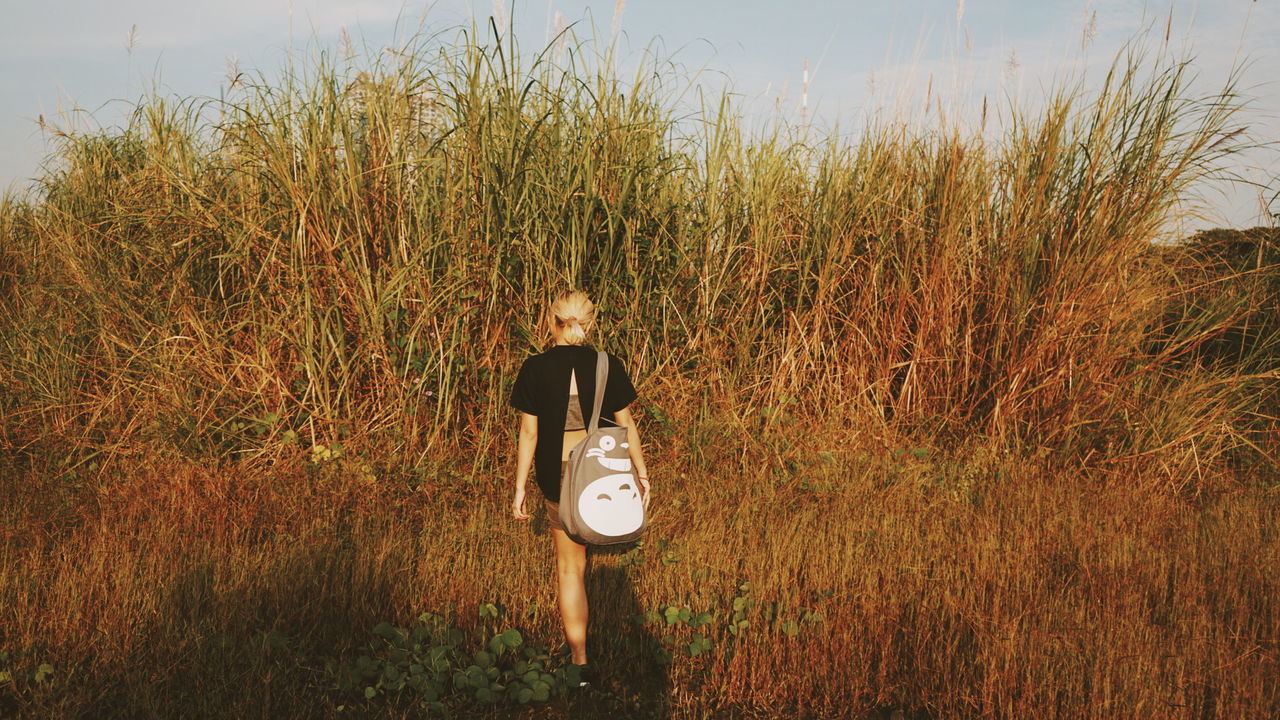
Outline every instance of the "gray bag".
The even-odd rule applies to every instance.
[[[629,542],[639,539],[645,529],[647,521],[638,483],[633,473],[628,448],[626,427],[599,427],[600,417],[608,370],[607,354],[599,351],[597,358],[596,380],[593,407],[586,437],[572,448],[561,481],[560,514],[566,533],[580,544],[609,545]]]

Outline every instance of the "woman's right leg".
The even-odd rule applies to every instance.
[[[558,586],[558,604],[566,638],[571,650],[571,662],[581,665],[587,662],[586,640],[588,616],[588,606],[584,580],[586,561],[586,547],[575,542],[558,528],[551,528],[551,533],[555,544]]]

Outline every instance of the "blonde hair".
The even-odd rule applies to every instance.
[[[585,342],[587,332],[593,327],[595,311],[594,305],[583,291],[564,291],[550,304],[548,317],[551,334],[556,341],[579,346]]]

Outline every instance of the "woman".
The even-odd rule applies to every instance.
[[[584,584],[586,548],[566,535],[559,514],[560,479],[570,451],[585,435],[594,401],[597,351],[585,343],[594,323],[594,306],[583,291],[563,292],[548,308],[548,326],[555,345],[542,353],[527,358],[520,369],[509,403],[521,413],[514,498],[511,510],[518,521],[531,518],[525,507],[526,485],[532,465],[543,497],[556,556],[558,605],[573,665],[588,666],[586,638],[589,607]],[[637,397],[621,361],[609,354],[607,382],[601,407],[601,421],[627,428],[629,452],[646,509],[649,503],[650,485],[639,436],[628,406]]]

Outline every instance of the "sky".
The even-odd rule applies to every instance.
[[[1235,64],[1247,62],[1239,80],[1252,100],[1241,119],[1254,141],[1280,144],[1280,79],[1266,68],[1280,67],[1280,3],[1275,0],[1037,0],[938,0],[757,2],[753,0],[536,0],[529,2],[458,0],[114,0],[108,3],[79,0],[0,0],[0,189],[28,192],[52,148],[38,122],[41,117],[58,127],[110,127],[120,124],[134,101],[153,88],[177,96],[219,97],[231,67],[273,73],[292,52],[318,46],[336,47],[344,29],[357,44],[374,50],[396,44],[418,28],[431,33],[499,14],[513,25],[522,49],[541,47],[557,23],[594,23],[603,36],[617,31],[623,58],[637,58],[651,44],[696,75],[696,81],[715,91],[729,86],[742,97],[745,111],[759,120],[775,113],[852,133],[878,108],[905,107],[931,89],[947,98],[956,115],[974,114],[985,96],[992,103],[1034,103],[1046,87],[1075,72],[1097,81],[1124,43],[1145,30],[1160,41],[1167,26],[1173,47],[1190,53],[1197,73],[1196,90],[1208,93],[1222,86]],[[1187,228],[1257,225],[1280,210],[1280,150],[1263,147],[1237,156],[1233,172],[1245,180],[1270,186],[1267,191],[1244,183],[1220,182],[1204,189],[1203,200],[1183,222]],[[809,71],[808,95],[802,92],[805,63]]]

